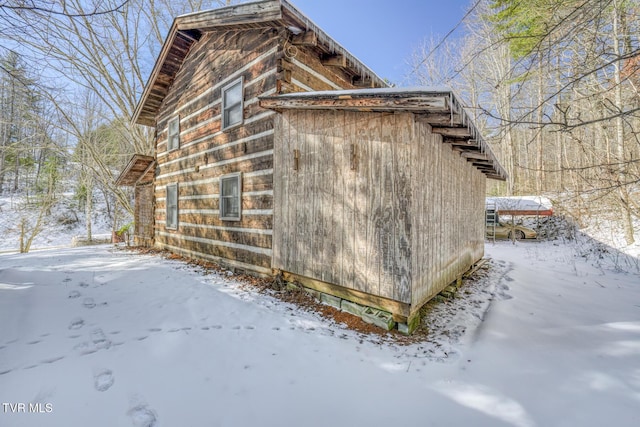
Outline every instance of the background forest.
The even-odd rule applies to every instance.
[[[506,185],[492,185],[488,192],[495,195],[545,194],[560,208],[583,224],[593,220],[614,222],[621,227],[627,246],[634,242],[633,221],[640,219],[640,94],[639,4],[637,0],[500,0],[488,1],[480,0],[473,4],[464,21],[467,35],[454,41],[427,40],[415,53],[411,61],[413,78],[416,83],[427,85],[450,85],[462,95],[478,126],[484,131],[509,174]]]
[[[490,183],[490,195],[542,194],[551,198],[559,209],[586,224],[594,220],[613,221],[622,228],[626,245],[634,243],[634,221],[640,220],[640,6],[637,0],[473,0],[454,37],[426,39],[408,60],[406,84],[450,86],[465,100],[465,105],[510,174],[505,184]],[[233,3],[229,1],[188,0],[177,2],[166,0],[7,0],[0,5],[0,196],[20,195],[25,211],[33,214],[22,221],[22,250],[28,250],[30,242],[63,192],[72,190],[76,208],[84,213],[87,237],[91,238],[92,211],[97,199],[106,207],[115,230],[123,226],[132,207],[128,193],[113,182],[133,153],[153,154],[151,130],[131,123],[131,115],[174,16]]]

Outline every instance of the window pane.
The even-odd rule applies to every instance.
[[[237,196],[238,194],[238,181],[236,177],[232,177],[234,178],[227,178],[222,181],[223,187],[222,189],[223,197],[228,196]]]
[[[178,128],[179,122],[177,119],[173,119],[172,121],[171,119],[169,126],[169,130],[170,134],[174,135],[178,132]]]
[[[241,183],[240,174],[232,176],[221,178],[220,185],[221,183],[220,192],[220,215],[223,219],[232,220],[239,220],[241,213]]]
[[[179,119],[177,117],[169,121],[168,128],[168,150],[175,149],[179,147]]]
[[[241,105],[239,104],[231,109],[225,111],[225,127],[227,127],[241,122],[242,120],[242,112]]]
[[[224,90],[223,95],[223,129],[242,122],[243,118],[242,104],[243,100],[242,84],[241,80],[232,86]]]
[[[177,220],[178,222],[177,213],[177,185],[172,185],[167,187],[166,202],[166,226],[173,228],[177,227]]]
[[[224,102],[226,106],[231,106],[238,103],[242,102],[242,86],[240,82],[229,88],[225,91]]]

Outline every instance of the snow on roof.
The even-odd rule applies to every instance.
[[[511,196],[509,197],[490,197],[486,198],[486,202],[487,206],[494,205],[498,211],[507,212],[513,212],[515,213],[519,211],[526,212],[549,212],[553,210],[553,204],[548,198],[540,196]]]

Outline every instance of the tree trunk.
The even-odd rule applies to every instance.
[[[631,245],[635,242],[631,208],[629,202],[629,195],[626,189],[626,156],[624,126],[623,118],[619,113],[615,119],[617,157],[620,165],[617,182],[623,223],[624,234],[627,245]],[[622,79],[621,75],[623,50],[619,25],[619,21],[621,12],[620,7],[619,0],[613,0],[614,9],[613,12],[614,50],[615,54],[618,59],[614,64],[614,77],[615,87],[614,91],[616,112],[621,113],[624,109],[622,93]]]

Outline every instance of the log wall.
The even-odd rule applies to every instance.
[[[331,90],[350,89],[355,87],[352,83],[350,76],[346,73],[340,67],[328,66],[323,65],[318,53],[312,47],[292,45],[287,39],[282,39],[282,57],[278,68],[280,72],[279,93],[288,93]]]
[[[267,27],[254,29],[207,31],[189,52],[166,95],[157,118],[157,168],[155,180],[155,245],[191,257],[208,259],[237,268],[270,275],[274,216],[273,158],[275,112],[260,108],[257,96],[296,91],[353,88],[349,76],[341,67],[324,67],[315,48],[303,46],[292,48],[286,32]],[[219,177],[234,172],[242,172],[242,221],[220,221],[219,216]],[[224,132],[221,128],[221,89],[241,76],[244,80],[244,124]],[[166,184],[178,183],[178,229],[166,228]],[[167,152],[167,121],[180,114],[180,149]]]
[[[231,267],[267,274],[271,272],[271,246],[273,219],[273,143],[274,139],[273,118],[276,113],[259,108],[258,95],[276,94],[277,66],[280,51],[277,32],[268,28],[251,30],[207,32],[194,46],[178,72],[157,117],[157,167],[155,183],[155,241],[157,246],[191,257],[212,260]],[[234,172],[242,172],[242,221],[222,221],[219,217],[219,176]],[[225,131],[221,130],[221,89],[239,77],[243,78],[244,100],[244,124]],[[166,184],[178,183],[178,229],[166,229]],[[180,149],[167,153],[167,123],[175,114],[180,114]]]

